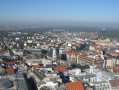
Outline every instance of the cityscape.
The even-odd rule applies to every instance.
[[[51,0],[53,1],[45,0],[25,0],[18,1],[12,0],[8,0],[4,1],[0,1],[0,13],[1,11],[0,20],[0,90],[119,90],[119,34],[118,17],[114,16],[119,14],[117,11],[119,1],[118,3],[112,0],[104,0],[97,1],[91,0],[91,3],[87,0],[81,1],[72,0],[66,1],[59,1]],[[113,18],[107,18],[111,16]],[[80,12],[85,11],[86,13]],[[80,13],[77,12],[78,9]],[[110,12],[110,8],[112,9]],[[92,15],[92,11],[94,11]]]

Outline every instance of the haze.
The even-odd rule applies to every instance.
[[[118,26],[119,20],[119,11],[118,13],[119,7],[119,0],[0,0],[0,21],[1,25],[4,24],[27,24],[36,25],[34,24],[41,25],[46,25],[44,24],[51,25],[55,25],[53,24],[60,25],[65,25],[70,24],[75,25],[79,25],[79,23],[86,24],[86,25],[101,24],[116,26]]]

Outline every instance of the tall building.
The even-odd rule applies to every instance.
[[[56,60],[57,56],[56,53],[56,49],[54,47],[53,50],[52,56],[53,60]]]

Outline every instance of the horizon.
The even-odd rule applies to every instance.
[[[38,24],[36,23],[43,24],[41,23],[48,24],[56,24],[56,23],[60,25],[61,24],[74,24],[83,23],[102,24],[117,24],[118,27],[119,21],[119,11],[118,13],[119,5],[118,6],[119,2],[118,0],[80,0],[59,0],[61,1],[55,0],[1,0],[0,3],[0,24]]]

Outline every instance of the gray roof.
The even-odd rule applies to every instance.
[[[0,88],[6,89],[14,87],[13,86],[13,81],[5,79],[6,80],[0,80]]]
[[[22,73],[18,73],[17,75],[16,73],[16,86],[17,90],[28,90],[28,88],[24,77]]]

